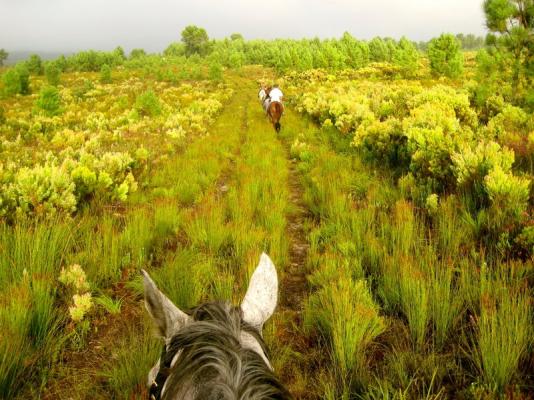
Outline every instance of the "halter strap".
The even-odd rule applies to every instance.
[[[160,359],[160,367],[158,373],[155,378],[150,387],[149,392],[149,400],[161,400],[161,396],[164,385],[170,373],[170,370],[172,359],[166,360],[167,351],[165,343],[163,346],[162,353]]]

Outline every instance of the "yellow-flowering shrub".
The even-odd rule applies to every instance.
[[[3,122],[0,126],[0,218],[14,219],[16,215],[38,215],[75,212],[79,206],[95,197],[105,201],[124,201],[137,189],[138,179],[147,178],[142,173],[166,153],[160,149],[173,149],[172,144],[182,143],[187,136],[207,134],[207,128],[233,92],[225,85],[206,82],[183,83],[176,85],[165,82],[153,82],[152,91],[146,91],[146,82],[133,71],[125,80],[117,76],[111,84],[100,84],[94,73],[71,73],[63,75],[62,88],[54,89],[53,98],[61,100],[60,109],[50,108],[50,102],[40,102],[35,113],[32,98],[9,98],[0,100]]]
[[[73,301],[73,305],[69,307],[69,313],[72,321],[77,323],[82,321],[87,313],[89,312],[93,305],[91,293],[85,293],[80,295],[76,294],[72,297]]]
[[[62,268],[58,280],[64,285],[72,288],[77,292],[84,292],[89,290],[89,284],[88,284],[85,272],[79,264],[73,264],[66,268]]]

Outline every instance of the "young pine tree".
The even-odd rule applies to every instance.
[[[487,50],[483,50],[479,62],[479,83],[481,87],[486,87],[486,93],[493,93],[506,86],[511,86],[509,90],[511,100],[520,105],[524,105],[534,110],[534,37],[533,33],[534,27],[534,4],[532,0],[485,0],[483,5],[487,27],[492,33],[486,39],[488,46]]]
[[[35,106],[36,111],[44,114],[48,116],[53,116],[57,115],[61,113],[61,96],[57,88],[52,86],[46,86],[41,89],[39,97],[36,101]]]
[[[100,82],[106,84],[112,83],[112,71],[110,66],[106,64],[105,64],[101,67],[100,72]]]
[[[30,73],[27,67],[24,63],[18,63],[15,68],[19,76],[20,84],[20,94],[21,94],[25,95],[30,94],[31,90],[30,89]]]
[[[35,75],[42,75],[43,73],[43,65],[42,60],[40,56],[36,54],[32,54],[28,60],[26,62],[26,66],[30,74]]]
[[[419,53],[417,49],[413,43],[406,38],[402,37],[399,42],[393,53],[393,62],[401,67],[402,72],[404,76],[409,77],[414,77],[417,73],[419,65]]]
[[[432,72],[436,75],[444,75],[451,78],[456,78],[462,75],[464,59],[461,50],[461,45],[458,39],[451,34],[442,34],[440,37],[432,39],[429,44],[427,52]]]
[[[57,86],[60,84],[61,78],[61,69],[57,63],[55,62],[51,62],[45,65],[45,75],[50,86]]]
[[[221,64],[217,61],[212,61],[209,66],[209,79],[215,81],[222,81],[223,79],[223,70]]]
[[[13,68],[6,71],[2,76],[3,87],[4,85],[3,91],[5,96],[11,96],[20,93],[21,91],[20,77],[16,69]]]

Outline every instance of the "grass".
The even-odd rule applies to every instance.
[[[431,278],[430,297],[430,301],[433,329],[433,346],[435,350],[442,350],[450,337],[451,333],[457,325],[464,310],[464,300],[459,289],[455,284],[454,273],[453,266],[436,264]]]
[[[86,272],[95,303],[107,312],[91,313],[86,322],[88,339],[97,336],[100,327],[122,318],[128,328],[113,337],[114,353],[97,359],[106,361],[85,366],[84,379],[70,388],[75,398],[125,398],[146,398],[145,377],[159,355],[161,343],[151,337],[150,320],[137,324],[131,310],[142,308],[139,268],[148,270],[163,292],[184,310],[207,300],[241,301],[260,253],[265,250],[274,259],[281,283],[288,279],[290,255],[288,225],[295,210],[289,186],[291,161],[302,178],[304,204],[310,213],[307,259],[298,266],[307,272],[309,293],[303,293],[304,315],[283,305],[263,332],[270,348],[272,365],[298,399],[423,399],[502,397],[515,386],[522,396],[529,391],[532,380],[526,367],[532,355],[532,265],[527,261],[499,259],[476,240],[484,234],[484,223],[465,210],[466,200],[458,195],[441,195],[436,210],[431,213],[415,204],[392,172],[368,163],[349,145],[352,138],[331,128],[319,129],[310,121],[287,108],[279,137],[272,131],[255,99],[255,86],[248,74],[229,76],[233,86],[241,88],[205,136],[189,137],[162,147],[158,163],[147,167],[139,191],[121,206],[95,201],[70,220],[26,221],[0,226],[0,398],[45,398],[52,379],[61,386],[61,375],[69,372],[70,357],[92,351],[84,342],[76,350],[69,339],[75,332],[68,317],[69,299],[56,281],[62,267],[79,263]],[[140,139],[158,142],[161,132],[151,132]]]
[[[386,325],[379,313],[379,308],[374,302],[365,281],[361,280],[354,281],[349,277],[341,277],[326,285],[310,297],[306,312],[305,326],[319,330],[326,338],[330,344],[332,361],[339,386],[340,393],[349,393],[353,384],[361,384],[366,375],[366,354],[374,340],[385,331]]]
[[[106,380],[107,395],[113,398],[126,400],[147,398],[145,384],[149,371],[155,364],[161,353],[161,345],[157,339],[153,335],[152,329],[148,328],[150,325],[150,321],[145,321],[144,326],[140,327],[135,326],[121,339],[110,360],[105,363],[103,367],[97,374]]]
[[[476,322],[476,340],[471,351],[474,355],[474,361],[482,376],[484,385],[491,391],[502,393],[517,375],[519,364],[527,354],[532,343],[532,327],[531,302],[527,294],[523,291],[500,290],[495,293],[485,293],[481,300],[481,313]]]
[[[209,286],[215,270],[213,265],[209,259],[203,259],[193,250],[184,250],[176,253],[158,269],[153,274],[153,278],[163,292],[179,307],[183,309],[188,309],[199,304],[201,300],[205,297],[206,290]]]
[[[57,358],[58,352],[65,339],[65,334],[61,329],[62,315],[56,304],[56,294],[57,278],[64,253],[69,247],[70,229],[67,225],[54,221],[48,223],[35,224],[22,222],[14,227],[4,225],[0,227],[0,271],[0,282],[4,288],[0,296],[0,335],[3,339],[0,348],[0,393],[7,398],[12,397],[19,391],[20,382],[31,380],[37,383],[35,387],[37,392],[48,375],[50,366]]]
[[[122,299],[114,299],[108,296],[103,294],[104,295],[101,295],[95,299],[95,303],[99,305],[107,312],[111,314],[120,314],[123,302]]]
[[[299,135],[299,142],[314,157],[302,156],[293,146],[292,153],[305,177],[306,202],[319,223],[311,232],[308,265],[313,293],[307,308],[308,336],[316,330],[325,332],[325,320],[343,319],[336,341],[330,337],[323,345],[331,360],[319,369],[326,371],[318,377],[320,398],[384,398],[405,399],[420,398],[435,399],[473,395],[471,385],[482,384],[489,393],[504,394],[512,384],[529,379],[522,364],[530,351],[529,314],[524,312],[530,298],[523,289],[532,268],[521,262],[499,266],[484,254],[484,250],[476,247],[477,234],[462,210],[463,202],[452,195],[441,198],[436,213],[430,216],[416,208],[394,184],[385,171],[376,172],[373,167],[360,163],[358,154],[349,150],[341,141],[330,140],[331,131],[323,129],[311,134]],[[351,373],[347,374],[347,352],[355,335],[342,335],[351,325],[341,293],[331,292],[339,277],[366,280],[374,303],[382,306],[376,318],[385,318],[390,328],[377,338],[384,354],[377,360],[367,360],[366,379],[361,379],[358,386],[343,384],[350,381]],[[522,293],[514,296],[490,314],[481,307],[484,297],[496,291]],[[473,359],[476,370],[457,361],[466,336],[471,338],[471,346],[467,358]],[[469,320],[474,314],[477,322],[475,332]],[[286,139],[291,144],[297,135],[289,133]],[[364,348],[358,350],[365,355]]]

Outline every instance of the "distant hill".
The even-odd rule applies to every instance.
[[[61,52],[39,51],[10,51],[6,49],[9,54],[8,58],[4,64],[7,65],[12,65],[18,62],[26,59],[32,54],[37,54],[44,60],[49,60],[54,59],[58,57],[63,54],[66,56],[73,54],[75,52]]]

